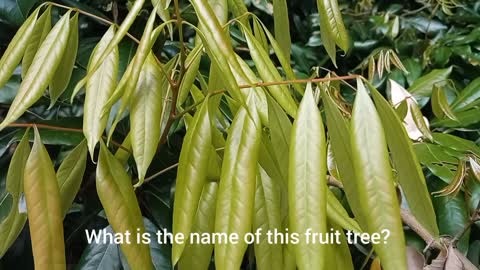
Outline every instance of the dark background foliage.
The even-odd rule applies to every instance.
[[[451,100],[472,81],[480,76],[480,1],[462,1],[450,9],[448,0],[412,1],[376,1],[372,0],[340,1],[345,23],[351,37],[352,49],[344,56],[340,51],[337,56],[338,69],[334,67],[322,46],[314,0],[289,0],[289,7],[292,38],[292,64],[299,77],[308,77],[315,73],[323,77],[330,69],[341,75],[350,73],[368,75],[367,65],[370,57],[376,57],[381,50],[394,50],[409,73],[392,66],[391,71],[385,70],[383,76],[375,75],[373,82],[380,89],[385,89],[387,79],[393,79],[407,88],[417,79],[435,69],[453,68],[446,85],[448,96]],[[71,84],[62,98],[52,109],[48,110],[49,100],[45,97],[26,113],[20,120],[26,123],[39,123],[76,129],[82,129],[82,97],[75,99],[72,106],[67,100],[76,82],[84,76],[88,60],[93,47],[107,29],[107,25],[88,17],[80,16],[80,44]],[[89,161],[83,182],[73,208],[64,221],[67,260],[73,270],[78,263],[86,263],[82,255],[87,246],[84,231],[108,226],[95,190],[95,165]],[[441,234],[456,236],[468,222],[480,199],[480,184],[468,174],[463,189],[454,197],[433,197]],[[176,172],[172,169],[154,178],[136,191],[144,216],[151,221],[151,229],[158,228],[171,229],[172,201],[173,185]],[[440,190],[451,178],[459,159],[469,154],[458,141],[447,141],[444,145],[436,144],[429,147],[416,147],[425,171],[430,191]],[[32,9],[42,1],[31,0],[0,0],[0,52],[4,50],[18,28]],[[453,124],[436,119],[432,113],[430,103],[421,108],[425,116],[429,119],[434,131],[450,133],[478,144],[480,123],[480,109],[475,105],[469,114],[458,114],[459,123]],[[78,8],[115,22],[120,22],[128,11],[129,2],[125,1],[95,0],[59,0],[54,2]],[[82,132],[41,129],[41,136],[57,166],[68,151],[83,139]],[[162,146],[147,175],[151,175],[177,163],[184,132],[182,121],[175,122],[166,145]],[[27,224],[21,235],[5,256],[0,261],[0,269],[34,269]],[[23,128],[9,128],[0,133],[0,196],[5,192],[5,178],[9,162],[16,144],[24,132]],[[480,253],[480,235],[477,226],[472,226],[460,242],[460,250],[465,253],[472,262],[478,266]],[[4,116],[15,94],[20,82],[20,71],[17,71],[5,87],[0,90],[0,117]],[[165,35],[155,44],[154,51],[163,63],[178,53],[178,36],[171,40]],[[249,9],[256,14],[273,29],[270,3],[266,0],[249,0]],[[124,70],[134,54],[137,45],[126,38],[120,45],[120,70]],[[170,247],[164,246],[155,250],[161,264],[156,269],[169,269]],[[352,247],[354,262],[359,268],[367,258],[369,247]],[[245,42],[235,27],[230,27],[236,51],[241,53],[248,49]],[[136,37],[141,36],[148,12],[146,8],[129,32]],[[182,17],[195,24],[196,18],[192,8],[187,1],[182,1]],[[406,233],[408,244],[423,250],[426,244],[408,229]],[[113,139],[121,143],[126,134],[128,121],[122,121]],[[346,86],[341,93],[347,101],[351,100],[352,91]],[[185,36],[192,46],[195,32],[186,29]],[[208,64],[204,58],[201,72],[208,77]],[[246,259],[245,267],[249,269],[254,265]],[[107,255],[114,261],[119,252]],[[447,170],[439,170],[436,166],[445,166]],[[60,10],[54,9],[58,17]]]

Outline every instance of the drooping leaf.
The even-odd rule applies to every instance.
[[[95,270],[99,269],[112,270],[118,270],[122,269],[121,264],[118,245],[114,243],[96,243],[94,242],[89,244],[83,252],[76,269],[81,270]],[[110,225],[104,229],[103,233],[114,233]]]
[[[290,62],[290,55],[291,47],[290,30],[289,19],[287,1],[285,0],[274,0],[273,3],[274,28],[275,34],[275,38],[278,42],[280,47],[289,64]]]
[[[37,51],[41,44],[45,39],[51,29],[51,6],[48,6],[44,12],[39,18],[35,25],[35,27],[28,40],[28,44],[25,50],[25,54],[23,55],[22,62],[22,78],[24,78],[32,62]]]
[[[366,230],[370,233],[380,232],[384,230],[389,230],[391,235],[388,241],[373,245],[380,259],[385,270],[406,269],[405,242],[400,215],[400,210],[393,180],[392,171],[389,161],[386,138],[379,116],[361,80],[357,80],[357,93],[352,114],[351,135],[352,156],[360,202],[367,226]],[[391,257],[392,252],[397,255]]]
[[[79,40],[78,25],[78,12],[70,19],[69,26],[69,33],[65,51],[59,64],[55,72],[49,85],[49,92],[51,100],[50,108],[52,107],[57,100],[66,89],[70,81],[74,67],[76,59],[78,47]]]
[[[59,65],[67,45],[69,30],[69,17],[71,12],[69,11],[59,20],[40,47],[24,79],[21,84],[17,94],[11,105],[6,117],[0,125],[0,130],[16,120],[32,105],[40,98],[50,82],[55,71]]]
[[[312,91],[311,86],[308,86],[298,110],[291,134],[288,187],[289,217],[291,231],[299,233],[301,235],[309,229],[314,233],[326,233],[327,229],[327,183],[326,176],[327,172],[326,143],[324,128],[321,116],[316,104]],[[307,243],[303,237],[298,244],[294,246],[298,269],[326,269],[325,259],[326,249],[324,245],[311,243]]]
[[[201,51],[203,47],[201,45],[197,45],[190,53],[187,57],[185,63],[187,67],[185,74],[182,81],[180,85],[179,94],[177,102],[177,107],[180,107],[185,101],[195,80],[197,74],[199,69],[201,57],[202,55]]]
[[[391,106],[381,95],[375,88],[369,87],[381,120],[392,159],[397,172],[398,179],[408,203],[410,210],[420,223],[435,237],[439,236],[434,209],[431,202],[424,175],[422,169],[414,151],[413,146],[401,121]]]
[[[66,264],[63,231],[63,218],[60,193],[53,165],[45,146],[42,144],[40,136],[37,129],[35,129],[35,140],[32,149],[25,166],[24,175],[24,189],[31,239],[33,255],[34,257],[35,269],[66,269]]]
[[[327,269],[332,270],[353,270],[354,268],[352,261],[352,257],[350,253],[349,247],[347,243],[347,240],[344,233],[343,234],[342,228],[335,225],[331,225],[332,229],[339,232],[339,239],[340,243],[333,243],[327,245],[328,255],[329,260],[327,260]]]
[[[87,149],[87,145],[85,139],[67,155],[58,169],[56,176],[58,183],[60,195],[61,205],[63,217],[66,215],[72,204],[81,185],[86,166]]]
[[[88,148],[93,161],[94,150],[103,133],[108,121],[108,114],[104,115],[103,112],[104,107],[115,89],[116,85],[119,60],[118,48],[115,48],[103,62],[99,69],[88,79],[86,86],[86,92],[84,106],[83,131],[88,144]],[[104,35],[93,51],[91,56],[90,63],[96,63],[114,37],[114,27],[111,27]],[[93,67],[89,64],[88,71]]]
[[[261,270],[274,269],[283,269],[283,248],[280,243],[274,244],[268,243],[268,238],[266,233],[269,231],[273,232],[275,229],[279,231],[283,228],[282,222],[281,193],[281,188],[278,182],[273,179],[266,173],[264,169],[259,166],[258,169],[259,170],[257,179],[255,197],[255,210],[253,220],[253,231],[255,232],[259,229],[261,229],[262,235],[258,243],[256,242],[254,246],[256,259],[257,269]]]
[[[478,146],[475,142],[455,136],[450,134],[442,133],[434,133],[432,134],[433,140],[434,142],[441,145],[445,147],[447,147],[466,154],[468,153],[472,153],[478,156],[480,156],[480,146]]]
[[[338,200],[335,196],[331,190],[327,190],[327,216],[330,222],[347,230],[360,233],[362,231],[358,224],[354,219],[350,218],[346,210]]]
[[[188,236],[191,230],[203,188],[207,179],[209,158],[210,150],[212,145],[211,124],[209,116],[209,109],[208,98],[203,103],[200,110],[196,114],[191,124],[188,128],[180,155],[179,166],[177,172],[175,200],[173,214],[173,230],[174,234],[181,233]],[[172,253],[172,261],[174,266],[178,262],[186,244],[174,243]]]
[[[218,186],[217,182],[211,182],[204,185],[202,195],[199,202],[191,232],[201,235],[205,233],[212,234],[214,231],[216,202]],[[213,250],[213,244],[207,244],[203,243],[197,244],[192,244],[188,243],[185,247],[183,254],[178,263],[179,270],[187,270],[192,269],[207,270],[210,263]]]
[[[133,188],[130,178],[124,170],[123,166],[109,151],[103,142],[101,142],[100,152],[96,176],[96,187],[99,198],[104,208],[107,218],[115,233],[120,233],[125,234],[126,231],[140,233],[145,232],[142,216]],[[153,269],[152,262],[148,245],[143,244],[133,241],[129,244],[125,243],[119,245],[128,262],[129,266],[133,269]]]
[[[28,216],[24,213],[20,213],[17,206],[19,203],[21,195],[23,191],[24,171],[25,166],[30,150],[29,139],[28,141],[29,134],[29,130],[27,130],[21,141],[18,145],[13,156],[8,169],[6,184],[6,189],[7,193],[6,196],[10,196],[11,204],[8,210],[8,214],[4,219],[0,221],[0,237],[2,240],[0,243],[0,258],[3,256],[19,235],[24,226]],[[0,204],[0,208],[4,208],[1,202]]]
[[[360,199],[358,194],[358,190],[355,173],[353,168],[353,164],[350,138],[350,128],[347,122],[335,104],[331,96],[326,91],[322,91],[322,98],[326,113],[327,125],[330,142],[334,158],[336,162],[338,173],[344,187],[344,190],[355,217],[362,229],[366,231],[366,226],[360,205]]]
[[[135,185],[138,187],[143,183],[147,170],[155,155],[161,135],[161,124],[163,105],[166,90],[163,87],[163,78],[160,66],[155,60],[154,56],[150,55],[145,62],[137,85],[130,104],[130,125],[133,154],[137,167],[139,182]]]
[[[241,108],[237,113],[229,130],[229,135],[227,139],[218,194],[215,222],[215,232],[229,234],[234,233],[238,234],[239,239],[243,239],[246,233],[251,231],[254,208],[255,185],[256,179],[259,146],[261,137],[261,129],[259,116],[253,108],[247,113],[246,108]],[[227,243],[215,243],[215,262],[216,268],[220,270],[235,269],[240,268],[243,257],[248,245],[245,242],[241,241],[237,244]]]
[[[38,14],[40,9],[35,10],[20,28],[15,35],[5,51],[0,61],[0,87],[4,86],[12,75],[17,66],[20,62],[25,52],[28,47],[29,42],[34,32],[37,21]]]
[[[265,81],[269,82],[276,81],[282,81],[282,78],[272,61],[270,59],[268,54],[258,41],[254,37],[245,27],[244,32],[251,55],[254,62],[259,73],[261,78]],[[284,85],[275,85],[267,87],[271,95],[275,98],[275,99],[289,115],[294,116],[296,111],[297,106],[290,93],[288,88]]]

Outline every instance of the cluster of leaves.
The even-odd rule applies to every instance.
[[[10,37],[1,37],[6,47],[0,62],[0,157],[0,265],[8,268],[63,269],[72,264],[79,269],[101,268],[114,269],[209,269],[364,269],[477,269],[480,256],[480,236],[477,228],[480,200],[480,148],[477,144],[480,107],[478,3],[449,1],[357,1],[353,3],[332,0],[298,1],[187,0],[46,2],[16,0],[0,3],[0,27],[15,29]],[[160,244],[154,240],[149,244],[87,244],[84,232],[103,228],[112,232],[148,232],[153,236],[160,229],[182,234],[219,232],[243,236],[253,230],[326,233],[333,230],[374,233],[390,230],[388,241],[371,244],[346,245],[344,233],[341,245],[297,244],[267,244],[266,233],[258,244]]]

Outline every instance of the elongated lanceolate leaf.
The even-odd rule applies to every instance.
[[[452,120],[457,120],[457,119],[448,103],[448,100],[444,90],[440,87],[434,85],[433,90],[431,102],[432,104],[432,110],[435,116],[439,118],[448,118]]]
[[[286,56],[288,62],[290,62],[291,41],[289,20],[288,11],[287,0],[274,0],[273,3],[274,28],[275,34],[275,38],[278,42],[284,55]]]
[[[417,219],[430,233],[436,237],[439,235],[435,214],[428,190],[426,185],[426,181],[421,167],[413,148],[413,146],[401,121],[392,107],[381,95],[375,88],[369,87],[380,117],[385,133],[392,160],[397,171],[398,179],[406,197],[410,210]]]
[[[231,234],[234,233],[238,234],[239,239],[243,239],[246,233],[251,232],[254,209],[255,185],[257,173],[257,167],[259,146],[261,138],[261,129],[260,120],[257,112],[252,108],[248,113],[245,108],[241,108],[238,112],[229,130],[229,135],[227,139],[218,194],[215,225],[215,232]],[[216,269],[221,270],[232,270],[240,268],[244,254],[247,248],[247,244],[240,240],[238,244],[226,243],[219,243],[215,244],[215,261]]]
[[[57,23],[48,35],[36,54],[32,63],[24,79],[21,84],[17,94],[4,120],[0,125],[0,130],[16,120],[31,106],[41,97],[49,84],[56,69],[59,65],[67,45],[69,32],[69,18],[71,12],[67,12]]]
[[[345,28],[341,14],[338,5],[337,0],[317,0],[317,5],[319,13],[320,19],[321,37],[328,54],[335,64],[335,44],[339,46],[344,52],[348,51],[349,47],[349,40],[348,33]]]
[[[405,242],[400,215],[400,211],[392,174],[392,169],[390,165],[385,136],[380,117],[375,109],[374,105],[361,81],[357,79],[357,93],[352,114],[351,133],[352,156],[361,208],[364,215],[368,233],[379,233],[383,230],[389,230],[390,234],[388,241],[374,244],[374,248],[380,259],[385,270],[406,270]]]
[[[282,220],[281,197],[281,188],[278,181],[276,181],[269,176],[264,169],[259,166],[258,169],[259,170],[257,179],[255,197],[255,209],[253,221],[253,231],[255,232],[259,229],[261,229],[262,235],[259,243],[256,242],[254,246],[256,259],[257,269],[261,270],[276,269],[283,269],[283,248],[280,243],[274,244],[268,243],[267,232],[276,230],[279,231],[283,228]]]
[[[349,217],[348,213],[346,210],[338,200],[333,193],[333,192],[328,189],[327,192],[327,216],[330,222],[343,228],[343,229],[359,233],[363,231],[355,220]]]
[[[160,138],[163,103],[165,98],[165,90],[163,87],[163,76],[159,65],[152,54],[147,57],[144,65],[130,105],[131,140],[134,158],[137,166],[139,181],[135,186],[138,186],[142,184],[149,166],[155,155]]]
[[[21,141],[18,145],[12,158],[8,170],[6,184],[7,196],[11,196],[11,207],[7,215],[3,221],[0,221],[0,239],[3,239],[0,243],[0,258],[3,256],[16,239],[22,230],[27,219],[27,214],[19,212],[18,206],[23,189],[24,173],[25,165],[30,152],[29,137],[29,130],[27,130]]]
[[[364,231],[366,228],[364,218],[360,205],[360,201],[355,173],[353,167],[353,163],[351,151],[350,134],[350,127],[330,95],[326,91],[322,91],[322,98],[325,108],[328,131],[331,147],[336,164],[339,176],[342,182],[347,199],[357,221]]]
[[[40,9],[38,7],[30,16],[20,28],[15,35],[5,51],[0,61],[0,88],[2,88],[7,82],[20,62],[25,52],[36,26],[38,14]]]
[[[130,178],[125,171],[123,166],[109,151],[103,142],[101,144],[96,177],[96,186],[98,195],[103,206],[108,220],[115,233],[124,233],[128,231],[132,233],[144,233],[145,229],[141,213]],[[130,244],[126,243],[120,244],[121,249],[126,258],[131,269],[144,269],[146,270],[153,269],[152,262],[148,245],[139,243],[133,240]]]
[[[314,233],[326,233],[327,229],[327,178],[326,180],[327,169],[326,142],[324,128],[321,115],[312,92],[311,86],[309,85],[302,100],[293,126],[291,135],[288,184],[289,218],[291,231],[296,232],[302,235],[309,229]],[[299,270],[318,269],[326,269],[326,250],[324,245],[319,244],[307,243],[305,238],[301,238],[299,244],[294,246],[295,254]]]
[[[58,169],[57,174],[56,173],[60,193],[61,201],[61,205],[63,217],[66,215],[72,204],[76,196],[82,182],[82,181],[86,166],[87,150],[87,145],[85,139],[67,155]]]
[[[180,155],[179,167],[178,168],[177,179],[174,208],[173,213],[173,232],[178,233],[189,234],[193,223],[204,184],[205,184],[208,171],[208,164],[210,151],[212,143],[211,140],[211,126],[208,108],[208,98],[203,103],[201,108],[196,114],[193,122],[188,129]],[[173,243],[172,260],[174,266],[178,261],[186,244],[179,244]]]
[[[66,269],[66,264],[63,231],[63,219],[60,195],[54,168],[47,151],[42,142],[38,130],[35,128],[35,139],[32,149],[25,166],[24,177],[24,188],[30,232],[35,269],[56,270]]]
[[[22,59],[22,78],[24,78],[34,58],[37,51],[41,44],[45,39],[51,29],[51,6],[48,6],[44,13],[40,16],[35,25],[35,28],[31,34],[30,38],[28,40],[28,44]]]
[[[66,89],[70,81],[74,67],[77,54],[79,40],[78,25],[78,12],[70,20],[69,28],[70,28],[65,52],[50,83],[49,90],[51,101],[50,107],[52,107],[57,100]]]
[[[211,234],[214,232],[215,218],[216,203],[218,187],[218,183],[214,182],[209,182],[204,186],[196,214],[194,222],[192,226],[191,233],[195,233],[201,235],[205,233]],[[191,270],[189,269],[207,270],[210,264],[213,248],[213,244],[205,244],[194,242],[194,244],[188,243],[185,247],[183,254],[178,263],[179,270]]]
[[[94,150],[104,131],[107,124],[108,114],[103,114],[103,110],[105,105],[115,89],[116,85],[119,61],[119,57],[118,48],[115,48],[103,62],[99,68],[89,79],[86,85],[86,93],[84,106],[83,131],[88,144],[88,148],[93,161]],[[112,26],[104,35],[93,51],[90,61],[90,63],[96,63],[114,36],[114,27]],[[88,70],[90,71],[93,65],[89,65]]]

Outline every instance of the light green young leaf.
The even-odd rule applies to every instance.
[[[42,96],[53,76],[55,71],[60,63],[67,45],[69,33],[69,24],[70,10],[59,20],[40,47],[24,79],[21,84],[17,94],[11,105],[6,117],[0,125],[0,130],[1,130],[19,118],[31,106]]]
[[[397,176],[409,206],[411,212],[417,219],[434,237],[438,237],[439,233],[434,209],[431,201],[429,192],[426,185],[426,181],[421,167],[413,148],[412,142],[410,140],[401,120],[388,102],[381,95],[376,89],[369,85],[370,90],[373,98],[386,135],[387,143],[390,150],[390,154],[397,172]]]
[[[262,233],[259,242],[255,242],[254,248],[256,259],[257,269],[261,270],[276,269],[283,269],[283,248],[281,244],[272,244],[268,243],[267,231],[274,231],[275,229],[279,231],[283,228],[282,219],[281,196],[281,188],[278,182],[270,177],[261,166],[257,166],[259,170],[256,183],[255,202],[255,208],[253,220],[253,231],[255,232],[260,229]]]
[[[273,0],[273,9],[275,38],[278,42],[280,46],[282,52],[286,57],[288,63],[290,63],[291,41],[290,32],[290,26],[289,21],[287,1],[285,0]]]
[[[188,55],[186,59],[186,63],[187,69],[184,76],[180,86],[179,94],[177,102],[177,107],[180,107],[186,100],[197,75],[199,69],[202,53],[203,48],[200,43],[200,45],[195,46],[195,48]]]
[[[268,105],[270,125],[270,135],[274,153],[276,158],[278,161],[282,177],[285,184],[287,184],[288,175],[289,153],[290,138],[292,125],[287,115],[275,101],[268,97]]]
[[[53,76],[49,86],[49,92],[51,100],[50,108],[51,108],[67,87],[70,81],[74,67],[77,54],[79,40],[78,25],[78,13],[76,13],[70,20],[68,41],[67,42],[66,49],[58,66]]]
[[[11,208],[4,220],[0,222],[0,239],[3,239],[0,243],[0,259],[6,253],[9,248],[17,238],[21,232],[27,220],[27,214],[19,212],[18,207],[21,195],[23,191],[24,171],[25,165],[30,152],[29,137],[29,131],[28,129],[18,145],[12,158],[8,170],[6,184],[6,190],[11,198]]]
[[[28,41],[28,44],[22,59],[22,78],[24,78],[30,66],[37,51],[41,44],[45,39],[51,29],[51,6],[48,6],[42,15],[41,15],[36,23],[35,28],[32,33]]]
[[[130,178],[125,171],[123,166],[109,151],[102,140],[101,143],[99,158],[96,175],[96,187],[99,198],[104,208],[107,218],[115,233],[135,232],[141,234],[145,232],[142,216],[134,190],[132,186]],[[126,258],[131,269],[142,269],[149,270],[153,269],[149,246],[133,241],[129,244],[125,243],[119,245]]]
[[[330,57],[335,65],[335,44],[339,46],[344,52],[348,52],[350,40],[349,40],[348,33],[345,28],[341,14],[338,5],[337,0],[317,0],[317,5],[319,13],[320,19],[320,26],[322,41]]]
[[[380,259],[385,270],[406,270],[405,242],[397,196],[393,180],[392,169],[390,165],[385,135],[380,118],[362,82],[358,78],[357,83],[357,93],[352,114],[351,131],[351,141],[353,162],[361,208],[365,218],[366,230],[370,234],[384,230],[389,230],[391,237],[385,242],[381,242],[373,245]]]
[[[355,270],[352,261],[352,255],[351,257],[349,246],[348,246],[346,237],[341,227],[330,223],[330,227],[335,231],[339,231],[340,233],[339,240],[341,244],[333,244],[327,245],[328,255],[329,261],[328,259],[327,263],[328,270]]]
[[[131,139],[134,159],[137,165],[137,169],[139,181],[135,186],[137,187],[142,184],[148,168],[155,155],[160,138],[161,120],[165,91],[163,87],[163,74],[152,53],[145,61],[136,89],[132,97],[130,109]]]
[[[62,211],[62,217],[65,217],[73,202],[81,185],[86,166],[87,151],[87,145],[85,139],[67,155],[58,169],[56,175],[59,188],[61,205]]]
[[[350,217],[345,209],[335,196],[332,191],[328,189],[327,192],[327,216],[329,221],[341,227],[346,230],[361,233],[362,231],[360,227],[356,221]]]
[[[20,28],[15,35],[5,51],[0,61],[0,89],[5,85],[12,75],[17,66],[20,62],[27,48],[28,48],[29,42],[35,30],[35,27],[37,23],[37,18],[40,10],[39,6],[30,16]]]
[[[255,64],[260,76],[263,80],[268,82],[275,81],[283,81],[282,77],[269,57],[268,53],[263,49],[261,45],[248,30],[244,26],[243,31],[253,60]],[[267,87],[270,93],[275,99],[289,115],[294,116],[297,110],[297,106],[287,86],[285,85],[275,85]]]
[[[211,125],[208,108],[208,98],[203,103],[200,109],[196,114],[191,124],[188,128],[180,155],[179,166],[177,172],[176,189],[173,213],[173,234],[181,233],[188,236],[192,228],[202,191],[207,179],[209,156],[212,145]],[[175,265],[180,258],[185,247],[185,243],[173,243],[172,256],[172,264]]]
[[[118,48],[115,48],[103,62],[97,71],[95,71],[86,84],[86,92],[84,105],[83,128],[83,132],[88,143],[88,147],[92,161],[93,160],[94,150],[103,133],[108,121],[108,114],[104,114],[103,111],[108,100],[111,96],[116,87],[119,62],[119,55]],[[95,63],[101,56],[115,35],[114,28],[112,25],[104,35],[93,51],[87,71],[91,71],[93,63]],[[110,108],[106,109],[109,113]]]
[[[230,128],[225,151],[219,188],[215,221],[215,232],[229,234],[234,233],[238,234],[239,239],[243,239],[246,233],[251,232],[254,209],[255,183],[256,181],[259,146],[261,138],[261,128],[259,116],[252,105],[248,114],[245,108],[240,108]],[[227,243],[219,243],[215,244],[215,264],[217,270],[239,269],[241,265],[244,254],[247,248],[245,242],[241,241],[237,244]]]
[[[311,86],[309,85],[300,104],[292,130],[290,148],[289,171],[288,187],[289,217],[289,223],[291,231],[302,235],[309,229],[314,233],[327,233],[327,181],[326,177],[327,171],[326,142],[324,128],[321,115],[312,92]],[[298,268],[302,270],[313,269],[326,269],[326,246],[318,244],[307,243],[306,240],[301,238],[299,244],[293,247],[296,257]]]
[[[33,256],[34,256],[35,269],[54,270],[62,270],[66,269],[66,264],[63,231],[63,219],[60,194],[54,169],[52,162],[46,149],[41,140],[38,130],[35,127],[35,139],[32,149],[25,166],[24,175],[24,189],[31,239]]]
[[[336,164],[340,179],[342,182],[347,199],[356,219],[363,230],[366,230],[366,225],[360,204],[360,199],[358,194],[358,190],[355,173],[353,167],[352,152],[350,138],[350,128],[348,123],[341,113],[331,96],[326,92],[322,90],[322,98],[326,114],[327,125],[331,147]]]
[[[204,186],[196,214],[194,224],[193,222],[191,233],[195,233],[201,235],[205,233],[212,234],[214,231],[215,219],[216,201],[217,197],[218,183],[214,182],[209,182]],[[179,270],[191,270],[189,269],[207,270],[210,263],[214,245],[212,244],[192,244],[188,243],[185,247],[183,254],[178,263]]]

